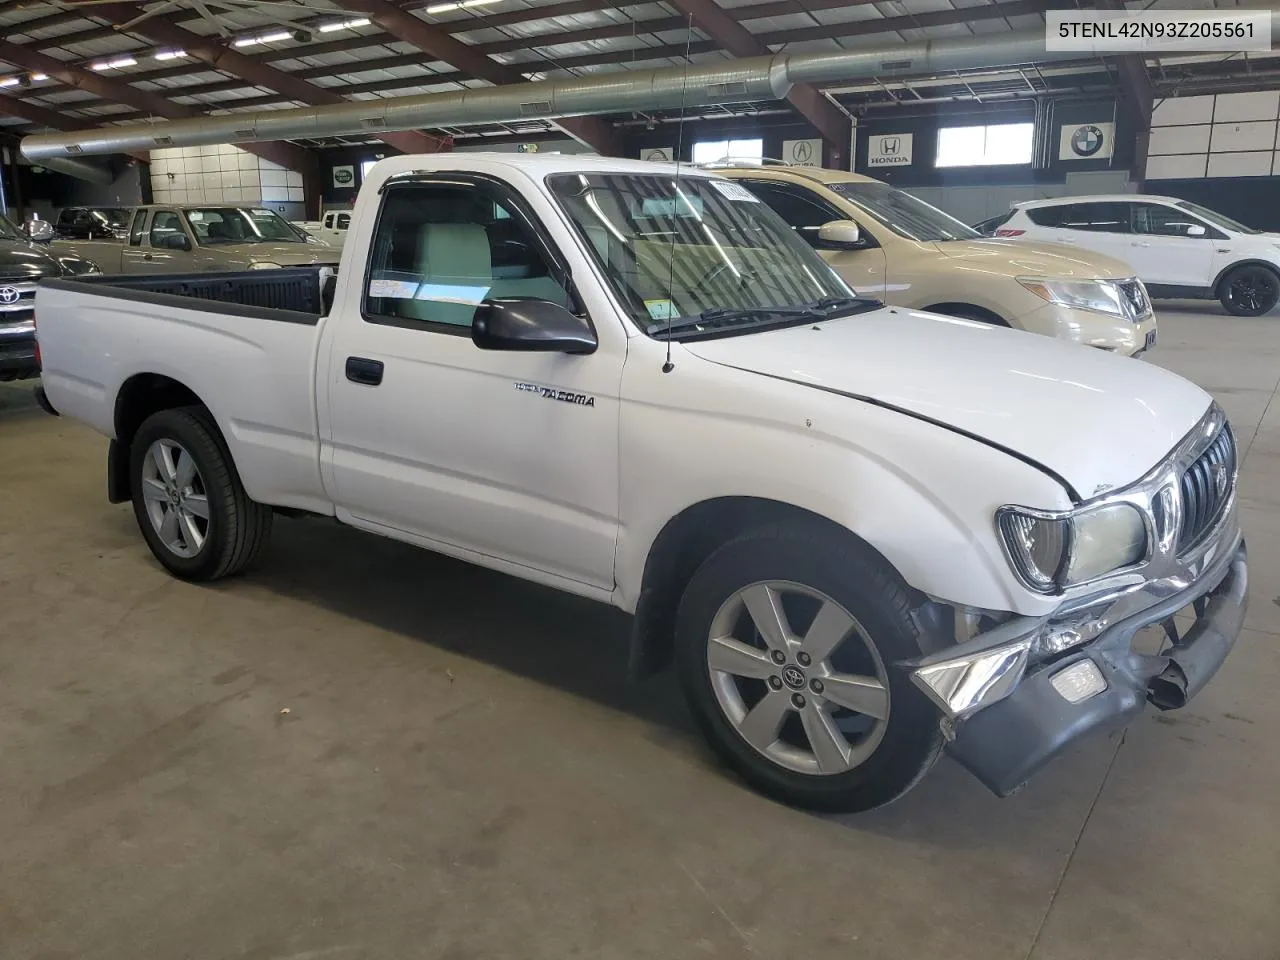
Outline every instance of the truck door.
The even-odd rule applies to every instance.
[[[126,273],[183,273],[189,268],[193,243],[177,210],[157,209],[152,214],[149,228],[139,246],[131,244],[124,249],[122,256],[122,270]]]
[[[493,557],[602,590],[612,588],[618,505],[618,393],[626,347],[625,333],[613,327],[593,355],[484,351],[472,344],[471,326],[477,305],[486,298],[535,297],[582,309],[566,288],[567,270],[557,244],[528,200],[498,179],[467,174],[393,180],[382,192],[367,265],[352,264],[351,277],[326,325],[328,370],[320,391],[322,453],[342,519],[370,530],[393,531],[428,546],[444,545],[481,562]],[[562,241],[572,243],[563,225],[556,224]]]

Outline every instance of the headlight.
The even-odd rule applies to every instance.
[[[250,270],[275,269],[280,269],[282,265],[272,262],[255,262],[250,264]]]
[[[1071,308],[1086,310],[1119,316],[1125,316],[1122,296],[1116,285],[1105,281],[1082,281],[1052,280],[1033,278],[1018,278],[1018,282],[1031,292],[1048,302]]]
[[[1037,591],[1047,593],[1088,582],[1141,561],[1147,554],[1147,525],[1141,512],[1130,504],[1118,503],[1063,516],[1037,513],[1016,507],[1002,507],[997,514],[997,524],[1012,565],[1025,583]]]

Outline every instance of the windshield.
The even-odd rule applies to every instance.
[[[976,239],[982,237],[979,232],[958,220],[905,192],[880,182],[848,182],[829,184],[832,189],[856,204],[887,228],[908,239],[930,242]]]
[[[307,242],[305,234],[270,210],[254,208],[217,207],[213,208],[186,208],[184,212],[200,244],[210,246],[229,244],[272,242]]]
[[[815,303],[820,314],[851,299],[852,291],[770,208],[735,182],[696,176],[685,178],[652,174],[570,174],[548,177],[548,184],[590,250],[610,286],[638,326],[651,336],[662,337],[667,326],[692,318],[698,322],[679,324],[689,336],[699,336],[714,326],[716,334],[775,322],[811,322],[816,315],[803,310]]]
[[[1206,220],[1212,224],[1230,230],[1246,234],[1258,234],[1262,232],[1244,225],[1219,213],[1189,201],[1178,201],[1176,205]]]

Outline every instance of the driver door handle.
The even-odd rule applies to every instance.
[[[1134,241],[1131,246],[1140,247],[1150,247],[1151,243],[1147,241]]]
[[[143,259],[148,261],[153,260],[153,254],[147,253],[143,255]]]
[[[384,364],[380,361],[360,357],[352,356],[347,358],[345,365],[345,374],[347,379],[356,383],[373,386],[379,385],[383,378]]]

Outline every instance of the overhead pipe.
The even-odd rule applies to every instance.
[[[609,73],[371,101],[353,101],[330,105],[144,122],[79,131],[31,135],[21,140],[21,152],[32,160],[213,144],[292,140],[454,126],[463,126],[641,110],[697,108],[784,98],[795,83],[827,84],[858,78],[884,78],[1037,62],[1089,59],[1087,53],[1046,51],[1042,30],[1004,34],[996,41],[984,36],[900,44],[865,50],[753,57],[714,64]]]

